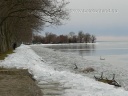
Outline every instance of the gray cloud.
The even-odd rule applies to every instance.
[[[66,7],[69,9],[70,15],[70,21],[66,21],[67,25],[58,27],[58,28],[53,29],[51,28],[46,28],[45,32],[46,31],[50,31],[57,34],[66,34],[72,31],[76,32],[76,34],[79,30],[83,30],[84,32],[88,32],[94,34],[98,36],[128,36],[128,13],[127,9],[128,9],[127,3],[128,5],[128,0],[66,0],[70,2],[70,4]],[[110,10],[107,12],[95,12],[95,9],[96,10]],[[93,10],[94,12],[89,12],[86,10]],[[82,10],[88,12],[81,12]],[[112,10],[115,10],[113,13]],[[72,12],[73,11],[75,12]],[[109,12],[110,11],[112,12]]]

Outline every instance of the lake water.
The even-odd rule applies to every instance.
[[[111,55],[127,55],[128,53],[128,42],[98,42],[94,44],[91,44],[79,43],[71,44],[67,44],[51,45],[46,47],[54,49],[64,52],[69,52],[78,54],[82,56],[96,56]]]

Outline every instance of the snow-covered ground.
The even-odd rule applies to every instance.
[[[100,76],[102,71],[104,73],[104,77],[106,78],[112,79],[114,73],[116,75],[115,78],[116,81],[126,90],[128,90],[128,72],[127,68],[128,64],[128,60],[127,59],[128,55],[111,55],[101,56],[101,58],[105,58],[105,60],[100,60],[100,56],[87,56],[83,57],[78,55],[74,53],[68,53],[62,52],[52,49],[43,48],[43,46],[51,46],[49,45],[40,45],[36,46],[32,46],[32,49],[47,62],[48,65],[53,67],[54,68],[59,71],[65,70],[68,71],[75,73],[81,74],[85,76],[87,76],[94,79],[94,75],[96,76]],[[80,71],[89,67],[91,67],[95,69],[95,71],[87,74],[79,72]],[[74,70],[75,66],[74,64],[76,64],[77,65],[79,69],[78,70]]]
[[[59,82],[63,87],[67,87],[69,88],[65,89],[61,96],[128,96],[128,91],[125,91],[124,88],[116,88],[113,86],[95,81],[94,79],[88,77],[93,77],[94,74],[98,75],[101,72],[105,72],[105,74],[110,74],[105,76],[111,76],[113,71],[113,73],[118,72],[116,77],[118,77],[118,80],[125,79],[127,80],[127,70],[123,69],[123,66],[119,71],[118,66],[116,66],[107,64],[104,62],[103,64],[103,61],[87,60],[86,58],[79,56],[75,56],[74,54],[70,54],[56,51],[51,49],[43,48],[43,46],[29,46],[23,45],[21,46],[14,51],[16,52],[8,56],[5,60],[1,61],[0,62],[0,66],[3,66],[9,68],[18,68],[29,69],[29,72],[34,75],[34,78],[39,82],[37,83],[42,84],[48,82]],[[83,74],[78,71],[82,69],[87,67],[93,67],[96,71],[92,73],[87,74]],[[77,65],[79,68],[79,70],[74,70],[74,64],[78,64]],[[120,76],[125,77],[119,79]],[[126,76],[121,76],[124,75]]]

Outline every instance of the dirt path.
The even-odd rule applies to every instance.
[[[36,84],[31,78],[28,74],[29,73],[25,71],[27,70],[24,70],[20,71],[22,70],[12,69],[5,69],[3,70],[4,69],[0,70],[0,96],[43,96],[41,91],[39,87]]]

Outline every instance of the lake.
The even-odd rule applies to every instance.
[[[76,73],[83,76],[87,76],[90,78],[94,79],[94,75],[96,76],[100,76],[102,71],[104,73],[104,77],[107,77],[108,79],[112,79],[113,74],[116,74],[115,80],[125,89],[128,90],[128,67],[128,43],[126,42],[98,42],[94,44],[76,43],[78,44],[47,44],[37,45],[33,45],[32,49],[40,56],[44,63],[45,61],[46,63],[46,67],[47,65],[51,67],[56,71],[60,73],[63,71],[64,71],[64,73],[61,73],[65,75],[65,72],[70,72],[73,73],[76,78],[77,78]],[[96,71],[86,74],[80,71],[82,70],[89,67],[94,68]],[[78,70],[74,69],[76,67],[75,64],[78,66]],[[81,78],[79,78],[78,82],[81,82]],[[71,77],[69,75],[65,77],[67,78]],[[57,77],[61,78],[64,76],[59,77],[58,75]],[[52,74],[51,76],[47,76],[51,78]],[[44,47],[48,47],[49,48],[44,48]],[[100,55],[102,57],[100,58]],[[102,58],[104,59],[101,60],[101,59]],[[50,70],[47,71],[50,72]],[[82,84],[84,85],[83,82]],[[54,74],[53,76],[55,76]],[[73,81],[72,79],[71,81]],[[50,48],[52,49],[49,49]],[[63,52],[60,52],[61,51]],[[70,54],[71,53],[73,54]]]
[[[127,55],[128,53],[128,42],[96,42],[98,43],[90,44],[83,43],[67,44],[61,44],[55,45],[57,44],[53,45],[50,45],[46,47],[54,49],[64,52],[68,52],[69,54],[69,52],[81,55],[82,56],[96,56],[111,55]]]

